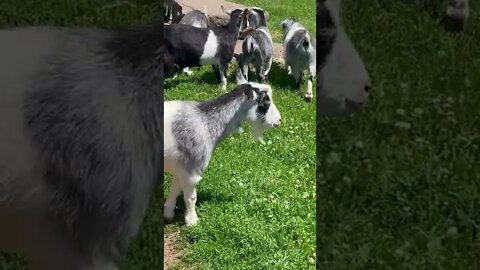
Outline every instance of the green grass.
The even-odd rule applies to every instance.
[[[343,0],[346,30],[365,61],[372,81],[371,101],[365,111],[352,117],[340,119],[320,119],[317,133],[318,165],[318,206],[317,211],[318,263],[322,269],[480,269],[480,250],[477,232],[480,224],[480,178],[479,171],[480,115],[478,105],[480,98],[480,22],[478,1],[472,1],[472,18],[465,34],[459,35],[447,33],[426,10],[420,11],[414,4],[391,0],[385,1]]]
[[[0,0],[0,28],[27,25],[95,26],[109,29],[149,22],[159,14],[162,2],[149,0],[133,1],[136,6],[124,5],[112,8],[102,8],[106,5],[118,2],[113,0],[96,1],[92,0],[78,0],[74,1],[56,0]],[[144,270],[161,269],[163,262],[163,206],[161,202],[162,196],[160,187],[152,198],[146,218],[138,237],[131,246],[121,269],[130,270]],[[16,255],[0,253],[0,270],[13,270],[26,269],[25,261]]]
[[[274,92],[274,100],[282,115],[282,125],[279,129],[267,131],[264,137],[267,144],[263,146],[254,140],[246,124],[244,134],[235,134],[228,138],[217,148],[202,180],[197,187],[197,213],[200,219],[199,223],[194,228],[186,228],[183,223],[184,205],[182,195],[177,200],[178,206],[175,223],[166,226],[166,231],[180,230],[180,247],[186,247],[186,253],[182,256],[181,261],[174,269],[223,269],[227,270],[266,269],[315,269],[315,104],[303,102],[305,84],[301,93],[293,91],[293,80],[284,69],[275,64],[269,76]],[[165,100],[205,100],[215,98],[222,94],[220,87],[216,85],[211,67],[195,69],[195,74],[190,77],[182,75],[177,78],[166,82]],[[315,21],[315,2],[311,0],[305,3],[277,1],[237,1],[243,4],[257,6],[268,9],[271,17],[269,24],[273,33],[282,33],[278,24],[286,18],[296,16],[309,30],[314,31]],[[228,91],[234,88],[233,71],[237,66],[230,66]],[[171,177],[167,176],[165,184],[166,197]]]

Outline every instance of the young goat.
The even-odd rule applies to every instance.
[[[186,101],[171,101],[165,102],[164,132],[165,136],[164,145],[164,169],[173,175],[170,191],[164,207],[164,217],[167,223],[173,219],[176,203],[176,199],[182,190],[186,207],[185,222],[187,226],[196,225],[198,218],[195,209],[195,205],[197,198],[195,187],[199,183],[216,147],[233,132],[237,130],[245,120],[252,124],[252,132],[256,131],[256,138],[261,140],[261,132],[265,129],[278,127],[281,122],[281,116],[272,99],[272,91],[269,85],[263,84],[241,82],[234,90],[218,98],[204,102]]]
[[[272,64],[273,58],[273,43],[270,32],[267,26],[264,11],[258,8],[254,8],[248,11],[250,12],[246,15],[247,27],[253,25],[254,29],[251,33],[246,36],[242,44],[242,54],[239,65],[246,80],[248,81],[248,72],[249,64],[253,62],[255,66],[257,75],[260,82],[265,83]]]
[[[214,70],[217,80],[221,85],[221,89],[225,91],[227,83],[226,74],[229,62],[233,59],[235,44],[238,39],[243,18],[247,9],[236,9],[232,11],[225,10],[222,5],[223,11],[230,15],[230,20],[228,24],[224,26],[214,27],[204,29],[182,24],[169,25],[165,26],[165,69],[168,71],[173,70],[176,65],[182,69],[185,67],[196,67],[211,64]]]
[[[208,20],[206,7],[205,6],[203,14],[201,11],[197,10],[193,10],[185,15],[180,21],[179,24],[191,25],[192,26],[199,28],[207,28],[208,26]],[[183,69],[183,73],[189,75],[193,74],[192,73],[187,66]]]
[[[117,268],[142,223],[151,192],[163,175],[162,161],[163,121],[163,34],[163,22],[127,30],[107,31],[99,29],[40,27],[25,27],[0,30],[0,69],[3,73],[0,77],[0,186],[0,250],[17,252],[26,257],[31,270],[47,269],[52,270],[113,270]]]
[[[296,88],[299,90],[303,80],[304,70],[308,70],[308,82],[307,91],[304,98],[308,101],[312,101],[313,97],[313,79],[316,73],[316,43],[315,38],[312,38],[304,26],[292,19],[287,19],[280,23],[284,32],[284,56],[285,64],[288,70],[289,74],[293,74],[296,82]]]

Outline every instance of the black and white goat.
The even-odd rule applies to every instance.
[[[227,81],[226,74],[229,62],[232,60],[236,43],[238,39],[244,15],[247,9],[236,9],[232,11],[227,10],[222,7],[223,11],[230,15],[230,19],[228,25],[211,27],[205,29],[194,27],[190,25],[177,24],[165,26],[165,68],[168,77],[175,68],[195,67],[211,64],[214,70],[217,80],[221,85],[221,90],[226,90]]]
[[[264,11],[259,8],[255,7],[250,9],[246,16],[247,26],[253,28],[253,29],[245,38],[242,44],[242,54],[239,64],[243,74],[248,82],[248,69],[250,63],[254,63],[259,81],[263,83],[266,82],[269,71],[270,71],[273,59],[273,43],[271,34],[268,28]]]
[[[173,220],[176,203],[176,199],[182,190],[186,207],[185,222],[187,226],[196,225],[198,218],[195,209],[195,205],[197,198],[195,187],[199,183],[216,147],[233,132],[237,131],[244,121],[250,122],[254,136],[261,142],[262,133],[265,129],[278,127],[281,122],[281,116],[273,101],[271,88],[268,84],[246,83],[241,77],[239,83],[231,92],[212,100],[202,102],[190,101],[168,101],[164,103],[165,110],[164,125],[164,169],[173,175],[170,191],[164,207],[164,217],[167,222]]]
[[[141,225],[153,189],[163,176],[162,160],[163,122],[163,22],[154,25],[126,30],[108,31],[90,28],[25,27],[0,30],[0,109],[0,251],[17,252],[27,258],[30,270],[85,270],[116,269]]]
[[[303,25],[293,19],[287,19],[280,23],[284,32],[284,38],[283,42],[284,50],[284,58],[285,64],[288,70],[288,73],[293,75],[295,80],[297,89],[299,90],[303,81],[304,71],[308,70],[308,83],[305,98],[308,101],[312,101],[313,97],[313,79],[316,73],[316,43],[315,38],[312,38],[310,34]]]
[[[179,24],[191,25],[192,26],[199,28],[207,28],[208,26],[208,18],[207,11],[206,7],[205,7],[203,12],[202,12],[198,10],[193,10],[188,13],[180,20]],[[192,73],[193,72],[189,71],[189,67],[185,67],[184,69],[183,67],[183,73],[188,74],[186,75],[191,75]]]

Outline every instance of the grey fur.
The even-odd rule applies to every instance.
[[[266,82],[268,74],[270,70],[272,64],[273,58],[273,43],[270,32],[266,26],[262,26],[252,31],[254,32],[246,36],[242,44],[242,55],[239,64],[243,74],[248,82],[248,67],[250,63],[254,63],[258,79],[262,83]]]
[[[161,47],[163,32],[160,25],[125,31],[109,32],[97,29],[37,27],[15,28],[0,31],[0,106],[2,110],[0,125],[0,216],[0,230],[0,250],[15,251],[26,256],[32,268],[53,270],[116,269],[142,222],[150,194],[156,182],[162,177],[163,106],[163,51]]]
[[[312,102],[313,96],[313,78],[316,72],[316,42],[314,37],[312,37],[305,27],[298,22],[292,19],[288,19],[280,23],[284,31],[284,56],[285,64],[289,71],[294,77],[296,84],[296,88],[299,89],[302,83],[304,74],[303,73],[306,69],[308,72],[308,82],[307,91],[305,95],[305,99]]]
[[[208,26],[208,19],[206,14],[198,10],[193,10],[188,13],[181,19],[179,23],[181,24],[185,24],[194,26],[200,28],[207,28]]]

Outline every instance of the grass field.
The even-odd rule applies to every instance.
[[[366,63],[372,81],[371,100],[364,112],[353,117],[341,119],[321,119],[317,131],[318,163],[318,206],[317,210],[318,262],[322,269],[473,269],[480,269],[480,244],[477,233],[480,225],[480,178],[479,171],[480,115],[479,111],[480,89],[480,6],[478,1],[471,1],[472,19],[464,35],[447,34],[427,10],[419,10],[414,4],[395,1],[344,0],[343,4],[346,29]]]
[[[264,269],[315,269],[315,104],[303,102],[303,95],[293,91],[293,80],[282,68],[275,66],[269,75],[274,91],[274,100],[282,115],[282,126],[278,129],[269,131],[264,135],[267,145],[263,146],[254,140],[250,133],[247,124],[244,134],[234,134],[220,145],[215,152],[208,168],[198,188],[197,212],[201,221],[194,228],[185,228],[183,224],[184,203],[181,195],[177,201],[181,211],[177,211],[176,222],[166,226],[166,233],[180,232],[178,241],[175,245],[177,250],[184,250],[179,263],[172,269],[223,269],[227,270]],[[183,75],[173,80],[168,80],[165,85],[165,99],[200,100],[210,99],[221,95],[220,87],[216,85],[211,66],[196,70],[194,75],[190,77]],[[305,4],[277,0],[275,1],[237,1],[248,6],[258,6],[267,9],[270,14],[269,26],[277,40],[281,42],[281,29],[278,25],[281,21],[289,17],[297,17],[310,31],[315,31],[315,1],[309,0]],[[235,87],[233,74],[235,66],[230,66],[228,91]],[[171,177],[167,177],[165,183],[167,192]]]

